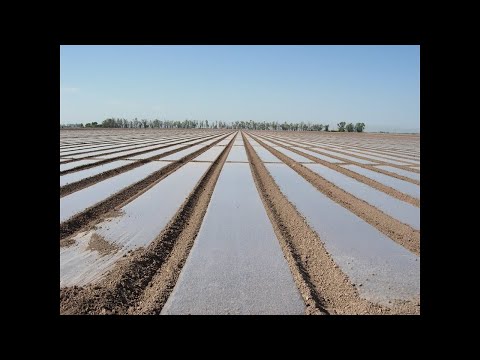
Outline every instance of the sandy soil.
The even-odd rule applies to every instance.
[[[285,255],[295,279],[307,306],[307,314],[379,314],[386,313],[411,314],[418,313],[419,307],[412,303],[396,303],[392,309],[373,304],[359,297],[355,287],[338,267],[325,249],[317,234],[308,226],[303,218],[281,192],[271,176],[250,145],[246,144],[247,151],[256,183]]]
[[[110,272],[101,283],[81,288],[77,287],[62,288],[60,292],[61,314],[159,314],[162,308],[174,286],[200,227],[214,188],[223,165],[233,144],[233,139],[210,168],[169,224],[148,248],[137,250]]]
[[[76,286],[60,288],[60,314],[159,314],[176,284],[200,228],[222,169],[234,147],[244,146],[254,182],[296,285],[303,299],[307,315],[350,314],[420,314],[420,300],[395,301],[387,306],[371,302],[361,297],[356,287],[339,267],[328,252],[322,240],[279,188],[245,135],[251,136],[259,145],[278,158],[323,194],[374,227],[389,238],[415,254],[420,255],[420,232],[392,217],[330,182],[300,163],[293,160],[261,140],[266,140],[350,177],[406,203],[419,207],[420,201],[404,193],[335,164],[314,157],[291,147],[295,146],[322,154],[320,150],[300,145],[295,142],[319,140],[331,145],[356,148],[406,158],[419,154],[419,135],[323,133],[313,132],[276,132],[246,131],[232,138],[198,183],[167,225],[149,246],[131,251],[118,261],[113,269],[99,281],[82,287]],[[75,243],[74,236],[81,231],[92,230],[101,221],[118,215],[118,209],[132,201],[181,167],[228,137],[234,131],[192,130],[160,130],[91,129],[78,131],[70,130],[62,131],[63,150],[83,145],[101,146],[107,143],[117,144],[121,152],[123,138],[141,141],[154,141],[158,135],[186,136],[196,134],[208,137],[215,134],[221,135],[215,142],[165,167],[89,208],[60,224],[60,247],[69,246]],[[60,197],[67,195],[142,165],[206,141],[199,138],[195,143],[86,178],[60,188]],[[102,256],[114,253],[120,249],[95,233],[88,245],[88,250],[97,252]],[[370,165],[358,164],[358,166],[419,185],[418,181]],[[420,173],[412,168],[390,164],[387,159],[376,161],[376,165],[387,165]],[[100,164],[96,163],[68,170],[64,173],[75,171]],[[123,159],[121,155],[100,163]],[[338,158],[345,164],[352,164],[347,160]]]
[[[420,254],[420,232],[390,216],[386,214],[364,201],[357,198],[323,178],[303,165],[294,161],[262,142],[260,138],[256,136],[255,140],[280,159],[324,194],[336,202],[342,205],[389,237],[416,254]],[[317,159],[319,163],[333,169],[345,174],[360,181],[361,177],[357,174],[351,171],[344,172],[345,169],[330,163]],[[411,198],[415,200],[413,204],[419,206],[419,200]],[[387,190],[386,193],[393,196],[394,192]],[[381,188],[374,187],[380,190],[385,188],[392,189],[382,185]],[[373,184],[369,181],[362,181],[369,185]],[[409,197],[405,194],[400,200]]]
[[[198,155],[206,151],[224,138],[223,136],[215,142],[179,160],[174,162],[150,175],[144,179],[120,191],[106,199],[68,219],[60,224],[60,240],[61,246],[71,243],[66,237],[73,235],[79,230],[89,225],[93,225],[95,221],[98,221],[100,217],[127,201],[131,201],[144,190],[153,185],[173,172]],[[112,171],[117,171],[117,168]],[[132,165],[126,165],[127,167]]]

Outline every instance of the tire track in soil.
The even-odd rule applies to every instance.
[[[144,191],[172,173],[194,158],[207,150],[223,139],[223,137],[217,141],[182,158],[151,174],[145,178],[125,188],[103,200],[68,219],[60,224],[60,246],[67,246],[72,243],[70,236],[87,226],[97,222],[100,217],[122,204],[123,205],[131,201]]]
[[[328,162],[292,148],[287,147],[271,139],[265,138],[275,144],[281,147],[289,150],[307,158],[317,163],[355,179],[369,186],[385,193],[397,199],[408,203],[416,207],[420,207],[420,200],[409,195],[401,192],[391,187],[385,185],[367,177],[350,170]],[[278,157],[277,153],[285,157],[285,155],[272,148],[268,145],[262,142],[262,146],[275,150],[275,155]],[[323,155],[342,160],[342,159],[329,154],[323,154]],[[264,138],[263,136],[255,135],[256,140]],[[355,163],[358,167],[361,164]],[[316,152],[322,154],[318,151],[314,151]],[[306,168],[301,165],[305,170]],[[308,149],[312,151],[314,149]]]
[[[113,158],[101,160],[92,164],[87,164],[63,171],[60,172],[60,176],[68,174],[74,172],[105,164],[113,161],[125,158],[125,156],[119,156]],[[187,139],[176,143],[163,145],[152,149],[140,151],[132,154],[128,154],[129,157],[139,155],[150,152],[158,150],[172,146],[181,144],[187,142],[192,141],[191,139]],[[63,164],[72,163],[70,162],[92,158],[101,157],[103,154],[98,154],[80,158],[76,159],[62,163]],[[178,151],[205,141],[212,140],[210,139],[215,137],[214,136],[202,138],[197,142],[193,144],[187,146],[176,150]],[[124,151],[123,149],[118,152]],[[109,155],[113,153],[108,153]]]
[[[302,216],[283,194],[245,136],[242,131],[246,149],[255,183],[267,213],[269,217],[295,281],[306,304],[306,314],[419,314],[419,305],[409,302],[397,301],[391,308],[372,303],[360,297],[355,287],[344,273],[336,264],[325,248],[323,243],[316,232],[310,228]]]
[[[60,198],[95,184],[96,183],[136,168],[145,164],[162,158],[183,150],[202,143],[209,140],[205,139],[195,143],[163,153],[163,154],[153,156],[149,158],[133,161],[129,164],[100,173],[60,187]],[[215,145],[230,135],[230,133],[224,137],[220,138],[209,146],[208,144],[208,148]],[[98,162],[93,164],[86,164],[85,167],[90,167],[99,166]],[[105,164],[102,160],[100,164]],[[63,173],[66,173],[70,170],[67,170]],[[109,158],[107,162],[111,162]],[[85,169],[82,165],[82,170]],[[74,169],[79,169],[79,167]]]
[[[343,189],[323,178],[311,170],[299,163],[293,160],[261,141],[259,137],[254,137],[255,140],[296,172],[321,192],[328,197],[353,213],[391,239],[415,254],[420,255],[420,232],[392,217],[384,213],[380,210],[364,201],[357,198]]]
[[[141,248],[132,252],[111,271],[97,284],[93,284],[82,287],[66,287],[60,289],[60,314],[159,314],[174,287],[183,266],[198,233],[219,176],[227,157],[234,142],[234,137],[212,164],[189,196],[165,228],[147,248]]]
[[[370,170],[392,177],[394,177],[420,186],[420,181],[412,179],[402,175],[385,170],[377,168],[373,165],[369,165],[355,162],[355,165]],[[318,153],[327,156],[343,161],[349,161],[341,158],[330,154],[322,153],[316,149],[307,147],[287,140],[282,140],[285,142],[291,144],[291,146],[299,147],[303,149]],[[404,170],[411,171],[410,165],[406,166],[395,166],[392,164],[374,160],[370,160],[378,162],[378,165],[382,165],[391,166],[400,169]],[[314,160],[318,163],[318,158],[313,157],[309,154],[304,154],[303,152],[298,154],[309,158],[310,160]],[[348,163],[334,163],[337,165],[351,164],[352,162]],[[289,148],[287,149],[295,152],[296,149]],[[412,172],[418,173],[420,173],[416,170]],[[271,138],[266,138],[273,142]],[[330,151],[335,151],[337,150],[330,149]]]

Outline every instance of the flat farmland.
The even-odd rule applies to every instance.
[[[117,314],[133,315],[240,314],[251,315],[420,314],[420,136],[399,134],[341,133],[306,131],[263,131],[216,129],[84,129],[60,130],[60,314]]]

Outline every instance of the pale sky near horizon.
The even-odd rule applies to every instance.
[[[330,129],[335,129],[338,122],[365,122],[367,131],[383,131],[418,132],[420,127],[420,46],[316,46],[266,46],[262,45],[246,46],[107,46],[61,45],[60,50],[60,123],[100,122],[109,117],[179,120],[189,119],[230,122],[239,120],[303,122],[330,124]]]

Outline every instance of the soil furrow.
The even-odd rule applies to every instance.
[[[158,160],[164,157],[189,148],[198,144],[200,144],[207,140],[202,140],[202,141],[169,151],[162,154],[153,156],[150,158],[134,161],[132,163],[100,173],[60,187],[60,198],[90,186],[96,183],[115,176],[143,165],[152,161]],[[206,146],[206,150],[217,144],[229,135],[229,134]],[[93,165],[98,165],[98,163],[94,163]],[[87,168],[90,164],[86,164]],[[198,154],[196,152],[192,154]],[[101,163],[104,164],[103,160]]]
[[[306,314],[414,314],[419,312],[419,307],[415,304],[408,302],[398,302],[390,308],[372,303],[360,297],[355,287],[335,263],[327,251],[317,233],[310,228],[302,216],[282,193],[264,165],[244,135],[244,140],[254,179],[268,215],[298,287],[307,306]]]
[[[374,166],[360,163],[354,163],[358,166],[370,170],[392,177],[418,185],[420,185],[420,181],[412,179],[408,177],[404,176],[378,168]],[[312,148],[286,140],[282,140],[290,145],[321,154],[321,151],[316,151],[318,150]],[[389,163],[377,162],[381,165],[390,166],[405,170],[411,171],[410,165],[406,166],[393,166]],[[316,157],[312,157],[310,154],[306,154],[302,152],[297,152],[298,154],[306,157],[315,162],[320,163]],[[323,153],[323,155],[329,156],[339,160],[344,161],[346,160],[339,157],[333,156],[330,154]],[[348,163],[335,163],[336,166],[350,164]],[[295,149],[289,147],[286,149],[296,152]],[[276,142],[271,140],[273,139],[268,138],[271,142]],[[419,173],[419,171],[415,170],[414,173]]]
[[[370,165],[360,164],[358,166],[366,169],[392,177],[420,186],[420,181],[401,175],[393,172],[378,168],[376,166]],[[416,171],[411,171],[410,167],[405,169],[412,172],[420,173]],[[388,165],[386,166],[390,166],[392,165]],[[384,164],[379,164],[382,165]]]
[[[179,160],[172,163],[141,180],[123,189],[115,194],[91,207],[86,209],[60,224],[60,246],[68,246],[71,242],[67,238],[86,226],[95,222],[102,216],[121,204],[125,204],[135,198],[141,192],[164,178],[178,169],[189,161],[215,145],[216,142],[186,156]]]
[[[313,161],[357,180],[389,195],[397,199],[418,207],[420,207],[420,200],[409,195],[401,192],[391,187],[387,186],[367,177],[350,170],[315,157],[292,148],[287,147],[273,140],[269,139],[268,140],[275,144],[307,158]],[[266,147],[270,152],[274,151],[276,156],[279,157],[277,153],[284,157],[286,156],[268,145],[262,142],[262,146]],[[337,158],[329,154],[323,154],[333,158]],[[262,137],[255,135],[257,140]],[[360,166],[356,162],[355,165]],[[319,153],[319,151],[314,151]]]
[[[190,252],[200,228],[221,171],[229,154],[230,150],[233,145],[234,139],[232,139],[226,148],[214,163],[205,176],[200,185],[196,190],[195,198],[184,228],[178,236],[176,240],[176,244],[168,258],[159,269],[142,295],[138,300],[135,308],[130,310],[130,313],[137,314],[159,314],[171,294]]]
[[[386,150],[384,151],[379,150],[375,148],[362,147],[357,145],[350,148],[353,150],[357,149],[361,151],[370,151],[376,155],[380,156],[382,155],[386,155],[395,156],[399,158],[400,159],[417,161],[421,160],[417,156],[413,155],[409,157],[408,155],[404,155],[400,153],[393,151]]]
[[[79,150],[76,153],[60,154],[61,158],[62,156],[66,157],[91,152],[116,150],[108,153],[110,154],[126,150],[123,148],[138,145],[137,147],[133,147],[127,150],[134,150],[142,147],[155,145],[157,143],[163,144],[169,140],[156,140],[143,143],[139,144],[132,143],[120,145],[109,147],[103,149],[99,149],[95,150],[94,147],[87,149]],[[100,147],[102,146],[97,146]],[[118,149],[123,149],[121,150]]]
[[[146,249],[139,249],[131,253],[123,262],[119,264],[101,281],[97,284],[84,287],[70,287],[60,289],[60,314],[159,314],[177,280],[198,232],[223,165],[233,144],[233,138],[202,178],[190,195],[166,227]]]
[[[331,199],[347,209],[374,227],[394,241],[403,246],[410,251],[418,255],[420,254],[420,232],[390,216],[364,201],[357,198],[351,194],[328,181],[306,167],[274,149],[266,144],[257,137],[254,137],[256,141],[277,157],[320,191]]]
[[[342,161],[347,161],[361,167],[383,173],[383,171],[379,169],[372,168],[371,169],[372,165],[363,164],[359,162],[355,162],[335,155],[322,152],[321,149],[324,149],[329,151],[333,151],[347,156],[354,157],[364,160],[374,162],[379,164],[377,165],[385,165],[393,167],[404,170],[410,171],[409,167],[415,164],[402,165],[398,165],[390,163],[385,158],[385,162],[379,160],[375,160],[365,157],[351,154],[340,151],[342,150],[328,148],[324,146],[320,145],[316,145],[316,148],[310,148],[304,145],[295,143],[287,140],[281,140],[287,143],[292,144],[291,146],[295,146],[333,158]],[[411,182],[416,183],[415,180],[408,178],[395,174],[394,177]],[[265,137],[266,139],[283,147],[285,146],[277,143],[275,138]],[[288,148],[290,150],[295,152],[296,149]],[[387,175],[391,176],[395,173],[386,174]]]
[[[406,157],[397,152],[393,154],[382,152],[366,149],[358,149],[355,147],[348,147],[343,150],[349,150],[356,154],[359,156],[368,156],[370,155],[384,159],[386,163],[391,160],[395,161],[404,162],[409,166],[417,163],[420,159],[416,158],[416,159]]]
[[[405,169],[412,165],[417,165],[415,164],[407,161],[403,161],[384,158],[385,159],[384,161],[376,159],[369,158],[368,155],[364,154],[365,155],[359,154],[354,154],[342,151],[343,150],[329,148],[325,146],[319,145],[315,147],[320,151],[323,149],[329,151],[334,151],[341,155],[349,156],[352,157],[381,164],[382,165],[387,165],[401,169]],[[390,163],[389,160],[403,162],[405,162],[405,165],[401,165]],[[371,154],[374,156],[376,156],[380,157],[381,156]]]
[[[102,160],[93,164],[87,164],[67,170],[60,172],[60,175],[64,175],[70,173],[82,170],[104,164],[117,160],[125,158],[125,155],[120,156]],[[176,143],[164,145],[151,149],[128,154],[128,157],[135,156],[154,151],[191,141],[191,138],[186,140],[182,141]],[[202,138],[197,142],[189,145],[183,148],[177,149],[175,150],[181,150],[188,147],[198,144],[202,142],[210,140],[213,137],[208,137],[206,138]],[[101,157],[101,154],[97,154],[95,155],[89,156],[82,158],[75,159],[74,161],[87,159],[92,158]],[[68,161],[64,163],[69,163]]]

